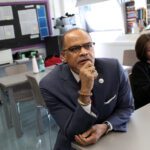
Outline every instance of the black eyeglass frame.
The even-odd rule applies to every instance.
[[[75,53],[80,51],[82,47],[87,50],[91,50],[95,44],[95,42],[87,42],[89,43],[85,43],[81,45],[76,45],[63,50],[64,51],[68,51],[74,53]]]

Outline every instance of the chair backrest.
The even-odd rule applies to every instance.
[[[135,50],[124,50],[123,57],[123,65],[128,66],[133,66],[138,60],[136,56],[136,54]]]
[[[27,71],[28,69],[27,70],[27,65],[25,64],[16,64],[18,65],[9,66],[5,68],[5,71],[6,75],[12,75],[22,73]]]
[[[46,106],[43,98],[41,94],[39,86],[35,78],[29,75],[27,75],[27,78],[31,86],[33,93],[34,98],[36,102],[37,106],[41,106],[45,107]]]
[[[21,84],[15,85],[13,87],[14,95],[15,99],[17,102],[24,101],[32,100],[33,98],[33,96],[30,84],[28,83],[30,82],[26,82]],[[5,74],[9,76],[12,75],[13,75],[21,73],[26,72],[28,71],[27,66],[26,64],[16,64],[18,65],[9,66],[4,69],[5,70]]]
[[[60,64],[62,61],[60,57],[53,56],[51,57],[46,58],[44,64],[45,62],[45,67],[52,66],[53,65]]]

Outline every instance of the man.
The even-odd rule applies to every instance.
[[[63,48],[62,55],[64,63],[55,67],[55,69],[46,76],[40,83],[40,87],[47,106],[51,114],[54,118],[60,128],[55,146],[55,150],[71,150],[71,142],[75,141],[79,144],[84,145],[88,145],[96,143],[100,138],[110,130],[119,131],[126,131],[126,124],[128,121],[133,110],[133,100],[127,77],[126,77],[122,68],[119,64],[117,60],[111,59],[94,59],[94,44],[89,34],[83,30],[76,28],[78,29],[73,29],[65,33],[62,40],[62,46]]]

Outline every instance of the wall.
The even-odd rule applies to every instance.
[[[122,63],[123,57],[123,51],[126,49],[134,49],[135,42],[138,36],[139,35],[131,35],[131,37],[127,35],[126,36],[121,34],[120,32],[103,32],[105,33],[102,32],[98,33],[91,33],[92,38],[95,43],[96,41],[95,50],[95,56],[98,57],[105,57],[116,58],[118,59],[120,63]],[[51,15],[52,13],[52,17],[56,18],[61,16],[65,14],[65,12],[73,13],[77,13],[76,8],[78,8],[74,6],[76,6],[76,0],[49,0],[51,9],[52,10]],[[58,34],[57,30],[53,30],[53,34]]]
[[[94,41],[95,43],[96,41],[95,50],[95,56],[98,57],[103,57],[114,58],[118,59],[121,64],[123,63],[123,54],[124,50],[131,49],[135,50],[135,45],[137,38],[141,35],[139,34],[123,35],[117,36],[115,37],[117,38],[112,41],[108,39],[108,41],[100,40],[103,38],[102,34],[96,35],[95,34],[93,35],[94,34],[91,35]]]
[[[96,43],[95,49],[95,53],[96,57],[110,57],[117,58],[122,64],[123,52],[126,49],[134,49],[135,42],[137,38],[140,35],[120,35],[120,33],[119,33],[114,36],[113,32],[113,40],[110,32],[109,34],[105,33],[106,34],[100,33],[94,33],[96,34],[92,34],[93,41],[97,42]],[[75,6],[76,0],[48,0],[49,2],[49,6],[50,10],[51,18],[56,18],[61,16],[65,14],[65,12],[74,13],[76,13],[76,8]],[[37,45],[36,49],[41,52],[45,54],[45,49],[43,46],[39,46]],[[1,0],[1,2],[5,2],[24,1],[24,0]],[[53,35],[55,35],[59,34],[59,31],[55,30],[52,30]],[[28,50],[25,48],[21,50]],[[30,0],[25,0],[27,1],[32,1]],[[53,20],[52,23],[53,25]]]
[[[97,58],[101,57],[114,58],[118,59],[121,64],[122,64],[123,60],[123,54],[124,50],[130,49],[134,49],[134,44],[136,43],[129,43],[119,42],[121,43],[117,42],[113,42],[115,43],[104,43],[98,44],[100,45],[96,47],[95,50],[95,55]]]
[[[135,43],[140,34],[132,34],[128,35],[122,34],[119,32],[101,32],[99,33],[91,33],[92,38],[95,43],[96,41],[95,50],[95,56],[98,57],[102,57],[117,58],[122,65],[123,59],[123,54],[124,50],[129,49],[133,49],[134,51]],[[74,5],[76,0],[62,0],[64,12],[63,10],[61,10],[62,14],[67,11],[75,11]],[[146,0],[135,0],[136,6],[137,7],[135,8],[144,7],[146,3]],[[72,9],[69,9],[70,8]]]
[[[40,52],[38,53],[40,53],[44,56],[46,56],[45,47],[46,46],[42,44],[38,44],[38,43],[34,45],[17,48],[12,49],[12,52],[15,53],[19,51],[27,51],[31,49],[33,50],[34,49],[38,51]],[[48,0],[5,0],[0,0],[1,5],[2,4],[5,3],[3,4],[11,2],[9,3],[14,3],[18,2],[16,3],[21,2],[30,2],[31,4],[31,1],[33,2],[36,1],[36,2],[40,1],[44,2],[48,2]]]

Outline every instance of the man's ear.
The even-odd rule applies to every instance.
[[[60,57],[62,61],[62,62],[66,63],[66,55],[65,51],[62,50],[60,56]]]

